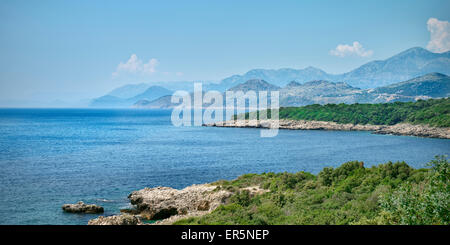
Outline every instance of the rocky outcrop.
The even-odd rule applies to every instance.
[[[215,210],[220,204],[224,204],[229,197],[235,193],[227,190],[223,190],[221,186],[213,186],[206,184],[204,185],[196,185],[190,186],[182,190],[176,190],[183,196],[176,206],[181,204],[180,208],[185,211],[179,213],[152,223],[152,225],[169,225],[181,219],[203,216]],[[250,186],[248,187],[240,188],[234,191],[248,191],[249,195],[252,196],[259,195],[269,191],[269,190],[260,188],[259,186]],[[173,207],[174,204],[168,201],[173,198],[167,198],[160,205],[168,205]],[[149,196],[153,196],[162,188],[171,191],[166,187],[162,187],[158,188],[152,188],[155,192]],[[197,196],[199,190],[204,188],[209,189],[198,196]],[[174,198],[179,198],[179,195],[174,195]],[[181,193],[187,193],[185,192],[191,193],[187,195]],[[190,199],[195,198],[197,199]]]
[[[365,131],[371,131],[380,129],[383,126],[371,125],[362,125],[344,124],[340,124],[333,122],[317,121],[295,120],[286,120],[282,119],[278,121],[278,127],[281,129],[304,130],[335,130],[348,131],[352,130]],[[249,127],[260,128],[277,128],[277,121],[273,120],[228,120],[230,121],[218,122],[214,123],[205,125],[203,126],[228,127],[240,127],[245,128]]]
[[[450,128],[442,128],[430,127],[426,125],[414,125],[403,123],[385,127],[373,132],[379,134],[405,135],[435,138],[450,139]]]
[[[109,217],[99,216],[98,218],[90,220],[87,225],[141,225],[143,224],[141,220],[136,216],[135,215],[121,214],[122,215],[108,216]]]
[[[379,125],[341,124],[334,122],[318,121],[296,120],[288,120],[282,119],[278,121],[272,120],[233,120],[203,125],[205,126],[226,127],[255,128],[276,128],[277,126],[281,129],[302,130],[325,130],[348,131],[372,131],[377,134],[386,134],[401,135],[425,137],[450,139],[450,128],[442,128],[432,127],[425,125],[415,125],[404,123],[393,125]]]
[[[231,196],[231,192],[224,190],[216,190],[216,186],[205,184],[200,185],[193,185],[180,190],[175,189],[168,187],[163,187],[147,188],[137,191],[132,192],[129,197],[131,204],[135,205],[140,216],[146,219],[155,220],[165,219],[177,215],[186,215],[195,212],[209,212],[217,208],[220,204],[224,204],[227,198]]]
[[[71,213],[92,213],[90,214],[97,213],[103,213],[104,211],[103,207],[93,204],[85,204],[81,201],[75,204],[64,204],[62,207],[63,211]]]
[[[180,219],[202,216],[211,212],[216,209],[219,205],[223,204],[237,191],[248,191],[251,196],[263,194],[268,191],[257,186],[251,186],[243,188],[233,189],[223,188],[219,185],[209,184],[203,184],[199,185],[192,185],[180,190],[167,187],[144,188],[144,189],[132,192],[128,197],[136,209],[124,209],[120,210],[123,214],[119,215],[105,217],[101,216],[95,219],[89,221],[88,225],[143,225],[142,220],[154,220],[154,225],[166,225],[171,224]]]

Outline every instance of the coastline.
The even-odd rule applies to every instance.
[[[278,123],[278,129],[299,130],[320,130],[343,131],[370,131],[375,134],[386,134],[408,136],[413,136],[431,138],[450,139],[450,128],[446,127],[441,128],[435,127],[431,127],[427,125],[415,125],[407,123],[401,123],[393,125],[382,125],[340,124],[335,122],[319,121],[296,120],[280,119]],[[205,124],[202,126],[213,127],[225,127],[248,128],[276,128],[277,124],[276,120],[230,120],[228,121],[218,122],[209,124]]]
[[[244,174],[232,180],[220,180],[215,182],[188,186],[183,189],[175,189],[168,187],[146,188],[132,192],[128,197],[133,209],[121,210],[121,214],[110,216],[100,216],[89,221],[87,225],[187,225],[198,224],[202,225],[227,224],[238,225],[242,224],[259,225],[293,224],[376,225],[408,224],[412,225],[423,224],[439,224],[448,225],[449,221],[446,212],[439,212],[448,208],[448,161],[445,156],[437,156],[429,162],[429,168],[414,169],[404,162],[388,162],[368,167],[363,162],[357,161],[346,162],[336,168],[326,167],[316,175],[302,171],[294,173],[278,173]],[[424,213],[420,217],[411,219],[418,212]],[[411,201],[411,195],[423,202]]]
[[[131,204],[136,208],[120,210],[121,214],[110,216],[100,216],[89,221],[88,225],[170,225],[179,220],[183,219],[203,216],[210,213],[220,206],[225,204],[236,192],[243,191],[248,191],[251,196],[262,194],[269,191],[256,186],[249,186],[235,189],[223,188],[220,184],[214,183],[206,183],[204,184],[196,184],[188,186],[182,189],[176,189],[168,187],[162,187],[146,188],[132,192],[128,197]],[[141,220],[154,220],[150,223],[145,223]]]

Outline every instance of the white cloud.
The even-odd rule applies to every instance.
[[[330,54],[336,56],[341,57],[350,56],[354,55],[362,57],[368,57],[372,55],[373,51],[372,50],[368,50],[366,51],[359,42],[355,41],[352,46],[345,44],[339,44],[334,50],[330,50]]]
[[[122,73],[143,74],[151,74],[155,72],[156,72],[156,67],[158,64],[158,60],[154,58],[151,59],[146,63],[139,59],[136,54],[132,54],[128,61],[124,63],[122,62],[118,65],[116,71],[111,74],[115,77]]]
[[[431,51],[441,53],[441,52],[445,52],[450,50],[450,23],[447,21],[441,21],[435,18],[430,18],[427,22],[427,26],[428,30],[430,33],[430,40],[427,45],[427,49]]]

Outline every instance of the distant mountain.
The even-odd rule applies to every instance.
[[[252,79],[248,81],[231,88],[227,91],[241,91],[245,93],[251,90],[254,91],[267,91],[280,90],[280,87],[270,84],[263,80],[259,79]],[[147,108],[152,109],[159,108],[163,109],[172,108],[178,105],[171,103],[171,96],[164,96],[152,101],[150,100],[140,100],[136,102],[133,106],[135,108]],[[194,106],[193,97],[194,99],[193,93],[191,93],[191,105]],[[210,103],[204,103],[203,106],[206,107],[210,105]],[[223,94],[223,98],[226,99],[225,94]]]
[[[419,47],[415,47],[402,52],[385,60],[372,61],[344,74],[330,74],[320,69],[312,67],[308,67],[304,69],[289,69],[287,68],[274,70],[268,69],[253,69],[242,75],[234,75],[222,80],[215,88],[222,91],[252,79],[261,79],[277,86],[283,87],[290,81],[301,83],[313,80],[324,80],[340,82],[345,82],[353,87],[366,88],[373,88],[388,85],[394,83],[403,81],[432,72],[437,72],[450,75],[450,51],[443,53],[433,53],[425,49]]]
[[[372,93],[383,93],[400,95],[405,96],[418,96],[441,97],[450,97],[450,77],[446,75],[439,73],[431,73],[410,80],[374,89]]]
[[[137,108],[156,109],[167,109],[172,108],[178,104],[175,104],[171,103],[171,95],[166,95],[168,96],[163,96],[157,99],[153,100],[152,101],[143,99],[144,100],[140,100],[133,104],[132,107]]]
[[[113,90],[107,94],[107,95],[116,97],[124,99],[132,97],[142,93],[146,90],[151,86],[150,84],[142,83],[138,84],[130,84],[122,86]]]
[[[122,107],[126,107],[126,99],[124,99],[114,96],[109,95],[105,95],[98,98],[93,99],[89,104],[90,107],[102,107],[107,108]]]
[[[418,47],[414,47],[385,60],[379,61],[373,61],[363,65],[356,69],[338,76],[335,81],[344,81],[354,86],[362,88],[371,88],[388,85],[394,83],[404,81],[419,76],[424,75],[428,73],[437,72],[445,74],[450,74],[450,51],[443,53],[433,53],[425,49]]]
[[[327,80],[331,80],[334,76],[323,71],[317,68],[312,67],[308,67],[304,69],[294,69],[286,68],[274,70],[270,69],[254,69],[249,71],[243,75],[234,75],[230,77],[224,79],[216,86],[222,91],[243,83],[249,80],[256,79],[264,80],[269,82],[277,86],[284,86],[290,81],[296,81],[302,83],[313,80],[320,79]]]
[[[169,82],[166,81],[162,82],[141,83],[137,84],[128,84],[117,88],[105,95],[107,95],[125,99],[133,97],[143,93],[149,88],[153,86],[163,87],[164,88],[172,91],[181,90],[188,91],[192,91],[193,87],[194,81],[175,81]],[[214,83],[211,81],[203,81],[204,88],[209,88],[209,86],[214,86],[218,83]]]
[[[280,91],[280,106],[301,106],[311,104],[342,103],[355,103],[357,99],[363,92],[363,90],[351,86],[342,82],[335,83],[324,80],[316,80],[301,84],[294,82],[290,83]]]
[[[227,90],[230,91],[241,91],[246,92],[251,90],[256,91],[269,91],[278,90],[281,88],[279,87],[271,84],[261,79],[253,79],[246,81],[247,82],[235,86]]]
[[[163,96],[170,95],[173,93],[172,91],[162,87],[158,86],[151,86],[142,93],[135,96],[127,99],[127,101],[131,102],[131,104],[134,104],[136,101],[145,99],[148,100],[153,100]]]
[[[121,107],[129,107],[136,103],[136,101],[143,100],[147,100],[151,101],[163,96],[170,95],[174,92],[159,86],[151,86],[141,93],[130,98],[120,98],[116,96],[106,95],[95,99],[91,101],[90,106],[93,107],[104,107],[108,108]],[[124,94],[126,93],[121,93]]]
[[[335,83],[323,80],[316,81],[312,81],[302,84],[293,81],[283,88],[270,84],[263,80],[253,79],[244,83],[234,86],[227,91],[241,91],[245,93],[251,90],[256,92],[263,91],[279,91],[280,101],[280,106],[301,106],[311,104],[342,103],[355,103],[364,91],[358,88],[354,88],[344,83]],[[149,108],[153,109],[158,108],[172,108],[177,105],[170,103],[171,96],[165,96],[153,101],[143,100],[139,101],[132,106],[136,108]],[[271,97],[269,92],[268,97],[268,106],[271,102]],[[248,100],[246,101],[244,106],[249,106]],[[223,100],[227,97],[223,94]],[[204,106],[208,106],[205,103]]]
[[[324,80],[317,80],[301,83],[293,81],[281,88],[259,79],[252,79],[244,83],[235,86],[229,89],[229,91],[240,91],[247,92],[251,90],[256,91],[279,91],[280,99],[280,106],[302,106],[312,104],[335,104],[344,103],[348,104],[357,103],[382,103],[400,101],[414,101],[418,99],[423,99],[447,97],[450,95],[450,81],[449,76],[438,73],[431,73],[410,80],[394,84],[373,89],[360,89],[343,82],[332,82]],[[142,108],[173,108],[175,105],[170,102],[172,96],[164,96],[153,101],[141,100],[134,104],[133,107]],[[269,104],[271,99],[269,95]]]
[[[240,90],[244,91],[253,90],[273,90],[282,87],[280,91],[280,97],[285,105],[302,105],[310,103],[375,103],[389,101],[407,101],[414,97],[421,96],[436,97],[445,96],[442,91],[446,90],[448,85],[440,81],[432,83],[423,81],[420,86],[410,82],[418,82],[413,78],[424,79],[419,77],[431,73],[439,73],[446,76],[450,74],[450,51],[443,53],[434,53],[419,47],[414,47],[384,60],[371,61],[349,72],[341,74],[329,74],[319,68],[309,67],[302,69],[292,69],[288,68],[278,69],[253,69],[242,75],[234,75],[224,79],[218,83],[209,82],[203,85],[204,91],[215,90],[223,92],[227,90]],[[137,95],[144,93],[148,84],[137,84],[135,85],[127,85],[116,89],[107,95],[93,100],[92,106],[116,106],[129,106],[140,100],[146,99],[150,103],[154,98]],[[162,83],[166,89],[192,91],[193,82],[167,82]],[[132,101],[121,101],[133,97]],[[425,92],[426,87],[432,92]],[[316,83],[308,83],[313,80]],[[366,90],[376,88],[378,90]],[[394,87],[389,86],[396,83]],[[434,74],[429,76],[438,76]]]
[[[382,103],[400,101],[414,101],[418,99],[439,98],[450,96],[450,81],[449,76],[438,73],[430,73],[425,75],[406,81],[372,89],[362,89],[354,87],[342,82],[317,81],[313,81],[302,84],[296,84],[292,83],[280,90],[280,106],[301,106],[310,104],[345,103]]]
[[[173,103],[171,102],[173,95],[166,95],[154,100],[143,99],[138,101],[131,106],[134,108],[157,109],[170,109],[181,104],[181,97],[180,99],[180,103]],[[193,93],[190,93],[191,97],[191,106],[194,106],[194,97]],[[203,103],[203,107],[207,107],[211,105],[211,103]],[[203,91],[203,97],[205,93]]]
[[[294,81],[292,81],[285,86],[287,87],[285,88],[296,87],[301,85],[301,83]]]
[[[341,82],[337,82],[337,83],[324,80],[315,80],[313,81],[307,82],[303,84],[295,83],[291,83],[287,86],[281,90],[287,94],[307,94],[317,96],[338,96],[344,93],[350,93],[361,90],[359,88],[355,88],[345,83]]]

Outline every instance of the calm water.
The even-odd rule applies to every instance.
[[[337,166],[346,161],[361,160],[368,166],[389,161],[403,160],[415,167],[421,167],[436,154],[450,154],[450,140],[397,136],[373,135],[367,132],[295,131],[280,131],[278,136],[273,138],[260,138],[258,129],[194,127],[173,127],[170,122],[170,111],[130,110],[41,109],[0,109],[0,224],[85,224],[97,215],[64,214],[60,205],[81,200],[87,203],[95,203],[105,207],[106,215],[118,213],[119,209],[128,207],[127,195],[132,191],[146,187],[165,186],[180,188],[193,184],[209,182],[221,179],[232,179],[244,173],[280,172],[285,171],[293,172],[302,170],[317,173],[325,166]]]

